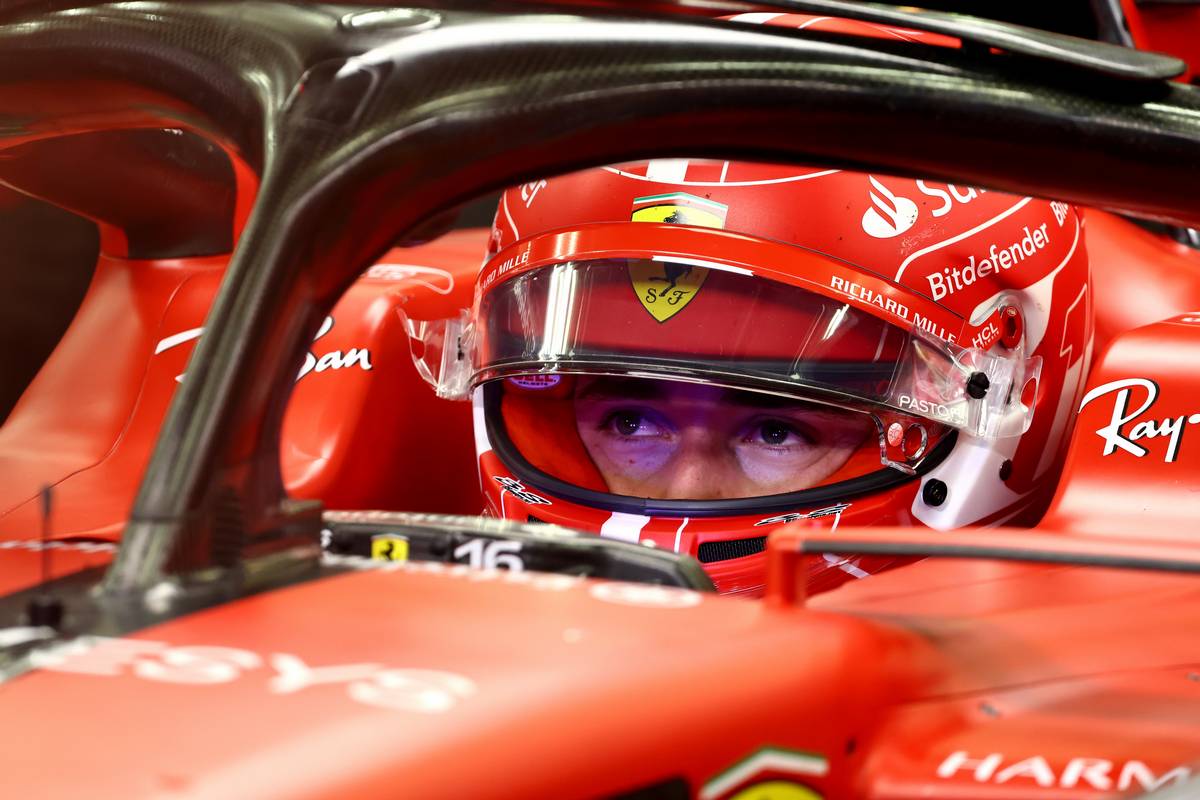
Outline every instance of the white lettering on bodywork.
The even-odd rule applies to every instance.
[[[1110,423],[1094,431],[1104,440],[1103,456],[1113,455],[1118,448],[1141,459],[1150,451],[1136,441],[1168,436],[1168,445],[1164,460],[1169,463],[1177,460],[1185,424],[1200,424],[1200,413],[1139,421],[1126,432],[1122,429],[1136,420],[1153,406],[1159,396],[1159,387],[1154,381],[1143,378],[1127,378],[1106,383],[1091,390],[1083,398],[1080,405],[1080,411],[1090,403],[1108,394],[1115,394]],[[1132,390],[1136,388],[1146,391],[1145,400],[1134,410],[1130,412]]]
[[[346,682],[370,677],[382,669],[381,665],[374,663],[365,663],[313,668],[308,666],[297,656],[285,654],[274,654],[271,658],[271,666],[277,673],[270,681],[268,685],[270,691],[277,694],[291,694],[312,686],[323,684]]]
[[[290,695],[319,686],[343,685],[350,700],[383,709],[428,714],[445,713],[478,691],[475,682],[465,676],[442,670],[394,668],[375,663],[358,663],[312,667],[296,654],[273,653],[266,657],[252,651],[222,646],[171,646],[164,642],[91,636],[86,636],[31,653],[30,660],[35,667],[55,672],[108,677],[131,676],[155,682],[200,686],[232,683],[268,667],[273,673],[267,681],[267,692],[276,695]]]
[[[217,684],[230,682],[238,678],[243,671],[254,669],[262,665],[258,654],[244,650],[225,647],[184,647],[169,648],[152,658],[136,658],[133,664],[134,674],[142,678],[159,682],[193,684]]]
[[[1091,757],[1076,757],[1068,760],[1060,771],[1056,771],[1050,760],[1043,756],[1036,755],[1006,763],[1005,754],[993,753],[975,758],[965,750],[952,752],[937,768],[936,773],[942,779],[968,777],[979,783],[1003,784],[1013,782],[1017,785],[1024,781],[1031,781],[1039,787],[1109,791],[1114,787],[1119,791],[1128,791],[1136,785],[1143,790],[1153,790],[1167,785],[1180,783],[1190,778],[1191,770],[1184,766],[1178,766],[1159,774],[1138,759],[1121,762]]]
[[[329,370],[340,370],[356,366],[365,372],[373,369],[370,351],[366,348],[351,348],[345,351],[339,350],[331,351],[318,356],[311,351],[305,354],[305,360],[296,380],[298,381],[313,372],[319,373]],[[159,354],[197,339],[203,334],[203,328],[194,328],[162,339],[157,343],[154,353]],[[333,316],[327,316],[314,339],[314,343],[327,334],[335,324]],[[175,377],[176,382],[182,382],[185,372]]]

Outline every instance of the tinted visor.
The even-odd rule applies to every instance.
[[[604,366],[690,375],[739,376],[767,387],[777,383],[801,384],[872,400],[887,398],[909,335],[900,329],[844,303],[795,287],[748,275],[675,262],[644,259],[613,259],[555,265],[527,272],[495,288],[481,300],[478,365],[483,371],[534,365]]]
[[[610,259],[562,263],[530,270],[495,286],[480,299],[474,342],[474,383],[528,372],[580,372],[659,376],[783,394],[803,393],[836,405],[889,408],[985,437],[1020,435],[1028,426],[1029,409],[1019,402],[1026,377],[1037,380],[1020,355],[962,348],[912,329],[906,330],[845,302],[795,286],[752,275],[741,269],[713,267],[656,257],[649,259]]]

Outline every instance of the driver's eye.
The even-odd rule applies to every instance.
[[[777,445],[782,444],[786,441],[790,433],[789,429],[781,423],[773,421],[763,423],[760,427],[760,435],[763,441],[769,444]]]
[[[765,444],[773,446],[781,446],[787,444],[799,444],[802,438],[793,426],[780,420],[767,420],[758,424],[752,435],[752,439],[757,439]]]
[[[617,411],[610,416],[606,427],[623,436],[633,436],[643,429],[644,418],[640,413],[632,411]]]

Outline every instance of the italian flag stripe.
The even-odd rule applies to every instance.
[[[713,800],[764,769],[800,775],[821,776],[828,774],[828,760],[819,754],[800,751],[792,751],[774,748],[764,748],[713,778],[703,786],[699,795],[700,800]]]

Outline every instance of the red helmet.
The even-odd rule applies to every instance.
[[[503,195],[473,307],[464,320],[460,348],[425,348],[444,396],[473,396],[480,468],[489,512],[501,517],[551,522],[691,554],[703,562],[721,591],[756,594],[763,585],[765,537],[775,526],[802,519],[813,525],[925,525],[943,530],[965,525],[1032,524],[1045,508],[1060,466],[1089,356],[1092,329],[1088,271],[1080,217],[1070,205],[933,182],[849,172],[736,162],[671,159],[584,171],[511,189]],[[810,578],[813,591],[884,568],[889,562],[866,559],[830,560]]]
[[[836,170],[723,161],[666,159],[590,170],[512,188],[502,196],[472,309],[442,336],[423,328],[421,367],[445,396],[474,397],[477,448],[487,509],[495,516],[555,523],[696,556],[722,592],[759,594],[765,581],[765,536],[776,526],[800,520],[826,530],[840,525],[923,525],[943,530],[966,525],[1033,524],[1053,494],[1090,355],[1093,318],[1081,219],[1070,205],[940,183]],[[810,574],[808,591],[819,591],[897,563],[886,558],[829,558]],[[748,20],[800,26],[849,24],[858,35],[898,36],[905,32],[795,14]]]

